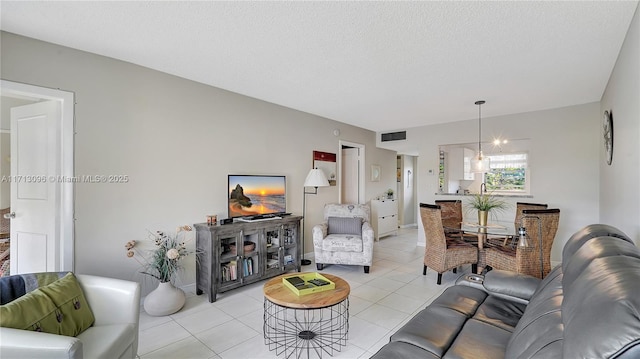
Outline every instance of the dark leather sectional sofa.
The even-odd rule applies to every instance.
[[[640,251],[626,235],[617,229],[606,225],[590,225],[574,234],[563,248],[562,263],[542,280],[509,272],[493,270],[482,276],[467,275],[460,278],[456,285],[447,289],[427,307],[391,336],[390,341],[375,354],[372,358],[471,358],[475,359],[524,358],[598,358],[640,359]]]

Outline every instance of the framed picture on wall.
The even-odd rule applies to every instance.
[[[371,168],[371,181],[374,182],[379,182],[380,180],[381,170],[379,165],[372,165]]]
[[[313,151],[313,168],[316,168],[322,170],[329,182],[330,186],[335,186],[337,177],[337,158],[335,153],[330,153],[318,151]]]

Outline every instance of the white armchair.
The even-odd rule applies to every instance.
[[[369,222],[370,218],[370,209],[368,205],[356,204],[326,204],[324,210],[324,223],[313,226],[313,236],[315,260],[318,271],[322,270],[325,264],[363,265],[365,273],[369,273],[372,262],[373,254],[374,232]]]
[[[79,283],[95,318],[94,325],[76,337],[69,337],[60,335],[8,328],[0,328],[0,357],[4,359],[13,358],[83,358],[87,359],[100,358],[108,359],[117,358],[136,358],[138,346],[138,337],[140,302],[140,286],[137,282],[87,275],[76,275]]]

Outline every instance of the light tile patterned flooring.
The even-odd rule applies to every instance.
[[[426,277],[422,275],[424,247],[416,246],[418,236],[417,229],[401,229],[397,236],[387,236],[374,244],[374,260],[369,274],[364,274],[362,266],[327,265],[322,272],[336,275],[348,281],[351,287],[349,330],[347,345],[341,351],[334,354],[333,358],[368,358],[378,351],[395,331],[426,306],[446,288],[454,283],[461,274],[445,273],[441,287],[436,284],[436,272],[429,270]],[[211,358],[233,359],[278,358],[274,351],[269,351],[264,342],[262,327],[263,323],[263,281],[237,289],[219,294],[215,303],[209,303],[206,296],[187,292],[187,302],[181,311],[167,317],[151,317],[141,310],[139,348],[138,353],[141,359],[164,358],[182,358],[186,359]],[[315,271],[315,264],[303,266],[302,271]],[[322,357],[330,358],[325,352]],[[465,266],[467,272],[471,269]]]

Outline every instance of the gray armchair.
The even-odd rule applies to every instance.
[[[324,210],[324,223],[313,226],[313,236],[315,259],[317,269],[322,270],[325,264],[363,265],[365,273],[369,273],[373,255],[374,232],[369,222],[370,218],[370,206],[361,204],[326,204]]]

